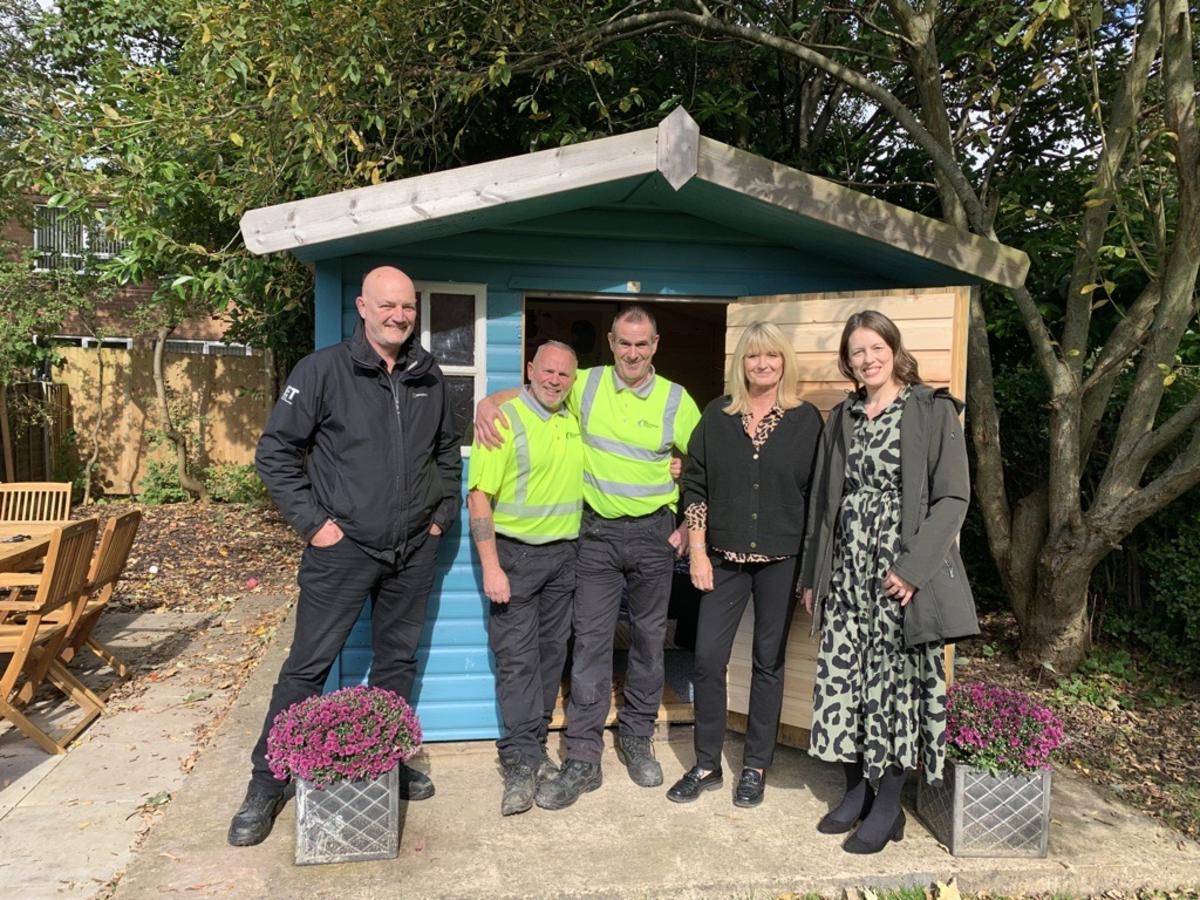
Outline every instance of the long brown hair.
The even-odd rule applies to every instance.
[[[917,384],[921,382],[917,361],[904,346],[899,328],[889,317],[875,310],[864,310],[852,314],[847,320],[843,330],[839,346],[838,363],[840,372],[858,387],[859,382],[850,363],[848,344],[851,334],[862,327],[879,335],[893,352],[894,360],[893,377],[904,384]]]

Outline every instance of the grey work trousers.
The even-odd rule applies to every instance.
[[[574,644],[570,694],[567,715],[567,757],[590,762],[600,762],[603,746],[603,732],[612,700],[612,681],[614,634],[623,595],[628,598],[630,638],[624,688],[625,703],[618,716],[619,729],[624,735],[652,737],[662,695],[664,675],[663,649],[675,551],[667,541],[676,524],[674,514],[666,507],[643,517],[602,518],[589,509],[585,510],[578,547],[576,574],[577,585],[573,613]]]
[[[501,567],[509,578],[510,600],[507,604],[490,603],[489,642],[496,661],[496,686],[505,734],[496,742],[500,758],[506,765],[521,762],[534,768],[538,766],[561,683],[570,631],[572,600],[575,588],[576,542],[569,539],[541,545],[532,545],[498,535],[496,541]]]

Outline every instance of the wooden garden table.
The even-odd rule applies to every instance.
[[[0,523],[0,572],[6,572],[26,570],[45,556],[53,534],[62,528],[58,525],[35,523]],[[15,535],[29,535],[29,539],[18,542],[9,542],[2,540]]]

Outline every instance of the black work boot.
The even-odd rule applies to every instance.
[[[557,776],[551,780],[538,785],[535,796],[536,803],[539,807],[550,810],[564,809],[574,803],[582,793],[591,791],[601,787],[602,781],[601,764],[568,758]]]
[[[435,789],[433,782],[427,775],[400,762],[398,766],[399,772],[399,797],[404,800],[417,801],[428,799],[434,795]]]
[[[663,784],[663,776],[661,766],[654,757],[651,738],[619,734],[617,743],[618,757],[626,767],[633,782],[641,787],[655,787]]]
[[[533,805],[537,784],[533,768],[523,763],[517,762],[504,766],[504,788],[501,804],[501,816],[510,816],[528,811]]]
[[[241,805],[231,822],[227,837],[228,843],[233,846],[251,846],[259,844],[270,834],[275,819],[281,810],[285,802],[282,785],[277,789],[261,786],[251,782]]]
[[[560,772],[559,766],[554,763],[548,752],[546,745],[542,743],[541,748],[541,759],[536,769],[535,773],[538,784],[549,781],[558,776]]]

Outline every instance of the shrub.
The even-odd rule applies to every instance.
[[[357,686],[310,698],[291,705],[276,717],[268,736],[268,764],[277,779],[300,778],[320,789],[333,782],[374,779],[410,758],[420,746],[422,735],[417,717],[404,699],[394,692],[381,688]]]
[[[147,464],[147,471],[141,482],[141,489],[138,495],[140,502],[153,506],[174,503],[191,502],[191,495],[180,484],[177,465],[175,462],[166,463],[151,459]]]
[[[1104,620],[1104,630],[1117,637],[1130,638],[1152,651],[1151,658],[1167,665],[1195,670],[1200,668],[1200,517],[1195,514],[1196,491],[1184,497],[1185,503],[1173,505],[1155,518],[1163,520],[1160,527],[1143,535],[1140,540],[1140,562],[1148,590],[1138,603],[1127,603],[1110,611]]]
[[[1023,775],[1049,766],[1052,753],[1062,744],[1064,736],[1062,723],[1049,709],[1036,703],[1022,692],[982,683],[956,683],[949,689],[946,740],[948,758],[988,771],[993,775],[1004,773]]]
[[[262,503],[268,500],[268,492],[252,464],[215,464],[204,470],[203,479],[208,490],[210,499],[217,502],[236,503]]]

